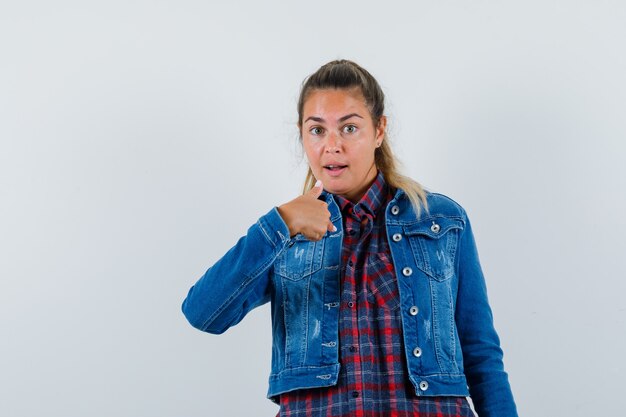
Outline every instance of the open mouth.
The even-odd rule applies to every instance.
[[[341,170],[347,167],[347,165],[325,165],[324,168],[332,172],[336,172]]]

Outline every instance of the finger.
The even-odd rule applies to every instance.
[[[315,183],[314,187],[306,194],[315,198],[316,199],[320,196],[323,191],[323,185],[321,180],[319,180]]]
[[[311,233],[304,236],[306,236],[308,240],[313,241],[319,241],[321,238],[319,233],[313,232]]]
[[[329,221],[327,226],[327,230],[331,232],[336,232],[337,230],[336,226],[331,222]]]

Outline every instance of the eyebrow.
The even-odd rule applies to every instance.
[[[337,121],[342,122],[352,117],[357,117],[363,119],[363,117],[356,113],[352,113],[342,117]],[[310,120],[312,120],[316,122],[324,122],[324,119],[319,117],[311,116],[305,120],[305,123]]]

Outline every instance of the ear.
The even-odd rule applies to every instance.
[[[381,145],[385,135],[387,123],[387,119],[384,115],[380,117],[378,125],[376,128],[376,138],[377,148]]]

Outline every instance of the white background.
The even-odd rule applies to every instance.
[[[626,99],[626,7],[622,1],[352,1],[281,2],[137,1],[1,1],[0,14],[0,415],[4,416],[274,416],[278,407],[265,399],[270,363],[270,322],[268,305],[253,311],[243,322],[220,337],[201,333],[188,325],[179,309],[188,289],[264,212],[298,195],[305,171],[295,126],[297,94],[303,78],[331,59],[352,58],[378,78],[387,96],[391,139],[408,175],[462,203],[472,220],[513,390],[521,416],[623,416],[626,333],[625,273]]]

